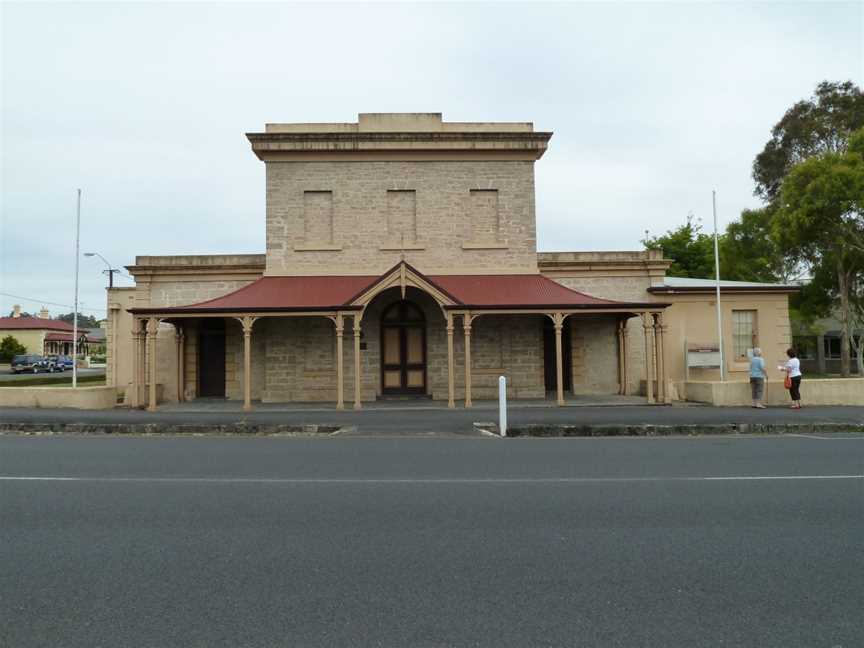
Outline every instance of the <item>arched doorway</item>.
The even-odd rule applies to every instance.
[[[383,394],[426,394],[426,325],[422,310],[414,303],[406,300],[402,300],[393,304],[383,311],[381,322],[381,356],[382,390]]]

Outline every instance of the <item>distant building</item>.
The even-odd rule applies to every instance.
[[[42,308],[38,317],[27,317],[21,315],[21,309],[19,305],[14,305],[12,317],[0,317],[0,339],[8,335],[12,336],[27,349],[27,352],[43,355],[66,355],[71,356],[73,352],[73,325],[60,320],[50,319],[50,315],[47,309]],[[88,355],[90,344],[94,341],[84,328],[79,328],[79,355]]]
[[[544,155],[552,132],[535,132],[532,123],[448,123],[438,114],[361,114],[356,124],[268,124],[263,132],[246,135],[266,171],[266,254],[194,256],[139,256],[129,269],[137,285],[108,290],[108,382],[125,391],[130,404],[155,406],[158,399],[224,398],[268,402],[332,401],[338,407],[391,397],[432,398],[453,405],[496,396],[499,375],[505,375],[512,398],[553,398],[562,404],[568,394],[643,394],[648,402],[672,400],[676,381],[718,377],[710,346],[717,339],[713,292],[702,285],[682,286],[664,276],[670,264],[659,252],[536,252],[534,163]],[[746,349],[762,345],[771,361],[789,346],[788,287],[726,285],[724,290],[724,334],[730,378],[747,379]],[[691,354],[700,365],[688,370]]]
[[[810,330],[803,331],[793,336],[793,343],[799,354],[803,370],[810,373],[829,374],[841,374],[841,324],[835,313],[833,317],[818,319]],[[853,346],[850,341],[850,371],[853,375],[858,373],[858,369]],[[852,332],[853,337],[860,340],[864,338],[864,328]]]

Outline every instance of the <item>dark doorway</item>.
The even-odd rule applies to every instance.
[[[222,318],[202,319],[199,327],[198,366],[198,396],[225,398],[225,358],[226,354],[225,333],[225,322]]]
[[[549,317],[544,316],[543,321],[544,377],[545,388],[546,392],[557,392],[556,350],[554,324]],[[570,318],[564,320],[562,331],[562,359],[563,387],[565,391],[572,391],[572,363],[570,323]]]
[[[426,360],[425,319],[421,309],[415,304],[405,299],[388,307],[383,313],[381,323],[381,353],[382,393],[387,394],[426,394]]]

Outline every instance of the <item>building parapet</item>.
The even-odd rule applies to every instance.
[[[605,274],[650,276],[654,279],[662,279],[673,261],[663,258],[662,251],[656,250],[644,250],[642,251],[600,251],[582,252],[576,251],[538,252],[538,266],[542,274],[566,274],[570,276]]]
[[[191,274],[202,275],[248,274],[259,275],[264,272],[266,258],[265,254],[247,254],[245,255],[190,255],[168,256],[137,256],[135,265],[125,266],[136,279],[157,275]]]
[[[263,161],[279,161],[329,159],[353,160],[358,159],[422,160],[459,159],[492,159],[537,160],[544,154],[552,132],[535,132],[531,122],[477,123],[443,122],[441,113],[361,113],[357,123],[302,124],[266,124],[264,133],[246,133],[254,153]]]

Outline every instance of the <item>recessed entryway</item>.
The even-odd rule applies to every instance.
[[[381,374],[383,394],[426,394],[426,323],[421,307],[407,300],[402,300],[391,305],[383,312],[381,322]]]

